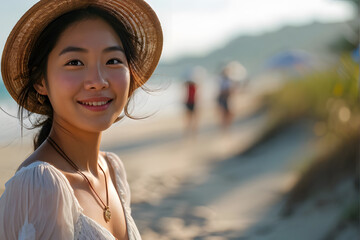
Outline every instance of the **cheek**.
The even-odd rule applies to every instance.
[[[48,76],[49,85],[50,89],[56,92],[62,92],[63,94],[70,93],[77,89],[81,86],[83,77],[81,72],[62,72],[60,71]]]
[[[127,99],[128,97],[129,90],[130,86],[130,75],[128,70],[123,70],[125,71],[114,72],[109,75],[110,79],[112,79],[111,85],[112,84],[116,92],[121,95]]]

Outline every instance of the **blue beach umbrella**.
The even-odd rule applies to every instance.
[[[360,44],[352,53],[352,59],[356,62],[360,63]]]
[[[299,65],[308,66],[310,65],[313,60],[313,57],[308,53],[304,51],[298,50],[288,50],[290,51],[285,51],[275,55],[268,60],[265,65],[266,70],[267,69],[286,69],[295,67]]]

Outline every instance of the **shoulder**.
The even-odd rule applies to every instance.
[[[45,162],[37,161],[25,166],[21,167],[15,174],[11,179],[9,179],[5,185],[5,190],[4,195],[11,198],[21,197],[22,198],[28,199],[31,201],[48,201],[53,200],[58,197],[65,195],[71,195],[71,189],[69,184],[66,178],[60,171],[50,164]]]
[[[116,173],[125,174],[125,178],[126,176],[126,174],[125,167],[122,160],[120,159],[118,155],[112,152],[101,152],[101,154],[103,157],[111,166]]]
[[[52,171],[53,170],[59,170],[59,169],[63,172],[71,171],[72,169],[62,158],[52,147],[47,144],[43,144],[38,148],[26,159],[22,162],[17,171],[21,170],[22,168],[26,169],[31,166],[37,166],[37,164],[43,165],[45,168],[49,170],[53,172],[59,173],[59,171]]]
[[[32,165],[33,167],[37,165],[35,163],[39,164],[43,163],[45,163],[41,161],[38,159],[42,159],[36,155],[35,152],[33,153],[26,159],[21,163],[16,172],[18,172],[20,169],[28,167],[28,166]]]
[[[45,181],[45,182],[49,182],[55,183],[59,178],[56,168],[50,165],[49,163],[40,161],[24,161],[19,167],[17,171],[13,177],[5,184],[7,185],[17,183],[28,183],[30,179],[31,181],[35,181],[40,184]]]
[[[36,230],[36,235],[41,234],[44,236],[55,234],[55,235],[64,236],[72,233],[74,224],[78,218],[81,211],[74,200],[74,196],[70,189],[67,181],[60,171],[48,163],[37,161],[21,168],[15,174],[5,185],[5,190],[0,199],[0,232],[6,232],[7,236],[16,236],[24,226],[30,226]]]
[[[81,208],[76,199],[70,184],[66,178],[57,168],[46,162],[36,161],[18,170],[13,177],[6,182],[4,192],[0,199],[0,205],[14,207],[14,208],[19,207],[23,210],[31,209],[33,207],[48,208],[47,210],[52,211],[52,208],[57,208],[59,207],[70,210],[74,213],[81,211]]]
[[[63,183],[64,178],[59,170],[50,164],[46,162],[38,161],[34,161],[30,162],[25,162],[20,166],[18,170],[15,174],[6,184],[15,183],[22,183],[20,182],[28,183],[30,179],[30,181],[35,181],[40,187],[42,183],[50,183],[54,185],[58,185]]]
[[[112,160],[117,161],[121,161],[118,155],[113,152],[101,151],[101,153],[100,153],[102,157],[111,159]]]

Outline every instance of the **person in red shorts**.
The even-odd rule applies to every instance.
[[[196,83],[192,80],[187,80],[185,84],[186,84],[186,94],[187,92],[185,104],[186,108],[187,128],[187,133],[195,133],[196,131],[197,126],[196,119],[196,97],[197,87]]]

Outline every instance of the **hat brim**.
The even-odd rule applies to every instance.
[[[38,37],[47,25],[60,16],[68,12],[90,6],[98,7],[107,11],[120,20],[139,43],[136,50],[137,58],[137,62],[132,66],[132,70],[145,81],[149,79],[158,64],[162,52],[163,38],[162,31],[160,23],[155,13],[149,5],[143,0],[60,0],[42,0],[37,3],[25,13],[17,23],[11,32],[4,47],[1,64],[1,71],[4,84],[12,97],[19,103],[19,94],[28,81],[26,76],[28,63],[31,51]],[[36,92],[30,94],[27,103],[23,107],[29,111],[36,113],[42,114],[46,113],[43,107],[39,103],[36,98]]]

